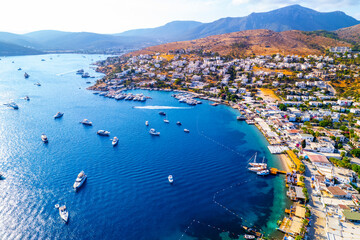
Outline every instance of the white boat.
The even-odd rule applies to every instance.
[[[85,119],[79,123],[81,123],[81,124],[85,125],[92,126],[92,122],[87,119]]]
[[[262,167],[251,167],[247,169],[254,172],[258,172],[264,170],[264,168]]]
[[[188,129],[184,129],[185,134],[186,133],[189,133],[190,131]]]
[[[89,73],[86,72],[82,74],[81,77],[84,78],[89,78],[90,77]]]
[[[60,207],[59,208],[59,212],[61,219],[63,219],[65,222],[66,223],[68,222],[69,214],[67,210],[65,205]]]
[[[182,126],[182,124],[179,120],[176,124],[180,126],[181,124]]]
[[[38,82],[37,83],[33,83],[35,84],[33,85],[40,86],[42,85]]]
[[[18,105],[14,102],[10,102],[5,104],[3,104],[11,108],[15,109],[19,109]]]
[[[253,235],[245,234],[244,237],[246,239],[254,239],[257,238]]]
[[[97,130],[97,134],[101,136],[109,136],[110,134],[110,132],[108,131],[103,130],[99,130],[98,132]]]
[[[153,129],[150,129],[149,133],[154,136],[159,136],[160,134],[160,132],[156,132],[156,130],[152,128]]]
[[[265,170],[258,171],[257,174],[261,176],[265,176],[270,174],[268,173],[270,173],[268,169],[263,169]]]
[[[256,162],[257,153],[255,153],[254,161],[253,162],[249,162],[249,165],[253,167],[261,167],[265,169],[267,168],[267,165],[264,161],[265,158],[263,158],[263,162],[261,163]]]
[[[115,136],[112,140],[112,145],[115,146],[118,144],[119,139]]]
[[[149,122],[147,120],[145,123],[146,126],[149,126]]]
[[[84,70],[82,69],[79,70],[78,71],[77,69],[76,74],[80,75],[84,74]]]
[[[170,175],[168,177],[169,184],[170,182],[172,185],[173,181],[173,177],[174,176]]]
[[[164,123],[169,123],[169,120],[165,119],[164,120],[163,119]]]
[[[86,180],[87,179],[87,175],[83,172],[85,171],[81,171],[78,175],[73,185],[73,188],[76,190],[80,188]]]
[[[56,118],[60,118],[65,114],[61,112],[57,112],[54,116],[55,120]]]
[[[44,133],[43,135],[42,133],[41,138],[44,143],[47,143],[48,141],[48,139],[46,135]]]

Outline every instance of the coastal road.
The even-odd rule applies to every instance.
[[[311,224],[310,229],[308,233],[309,235],[309,239],[322,239],[326,240],[327,239],[326,234],[326,217],[321,201],[320,197],[316,196],[313,195],[313,190],[311,187],[311,175],[315,175],[316,171],[313,166],[309,163],[305,161],[303,161],[305,165],[306,169],[305,174],[305,185],[308,190],[309,196],[310,196],[309,203],[311,210]]]

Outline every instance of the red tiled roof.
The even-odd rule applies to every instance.
[[[346,194],[347,193],[343,191],[343,190],[336,186],[329,186],[331,187],[327,187],[327,189],[332,195],[337,196],[345,196]]]
[[[326,156],[321,155],[317,155],[313,154],[315,155],[308,155],[309,160],[313,163],[319,163],[326,164],[330,164],[330,163]]]

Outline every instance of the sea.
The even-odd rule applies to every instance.
[[[173,92],[133,90],[127,92],[141,93],[152,98],[144,102],[117,100],[96,95],[86,88],[104,75],[96,72],[93,63],[108,57],[103,55],[53,54],[35,56],[1,57],[0,66],[0,168],[3,178],[0,182],[0,239],[124,239],[139,240],[242,239],[245,232],[241,226],[251,227],[275,239],[281,238],[275,230],[287,204],[284,176],[258,176],[247,169],[248,160],[256,153],[259,161],[265,160],[271,167],[281,168],[280,160],[270,154],[267,148],[268,142],[256,128],[236,119],[237,111],[225,105],[211,106],[211,102],[202,100],[202,104],[191,106],[179,102],[171,96]],[[72,186],[78,174],[82,170],[89,176],[82,188],[75,192]],[[60,218],[56,204],[65,205],[69,212],[69,221],[66,225]],[[81,68],[96,78],[83,79],[75,72]],[[4,104],[14,100],[19,106],[18,110],[10,109]],[[98,130],[110,131],[110,137],[96,135]],[[94,126],[85,126],[79,123],[83,119],[91,120]],[[149,131],[150,127],[160,132],[160,136],[150,136]],[[114,148],[110,140],[116,135],[120,143]],[[49,141],[46,145],[40,140],[43,133],[47,135]],[[59,111],[65,114],[60,120],[52,117]],[[159,111],[164,111],[169,122],[165,124]],[[174,179],[173,185],[169,183],[168,177],[171,173]],[[29,79],[24,79],[24,71],[30,75]],[[24,96],[30,96],[30,101],[23,100]],[[183,132],[184,128],[189,129],[189,133]],[[177,120],[181,122],[181,126],[176,125]],[[144,125],[149,120],[149,126]]]

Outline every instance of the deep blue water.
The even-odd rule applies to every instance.
[[[136,90],[153,98],[145,103],[108,99],[94,94],[84,88],[90,86],[75,71],[82,68],[99,77],[90,67],[91,63],[106,56],[56,55],[9,57],[0,59],[0,171],[7,177],[0,182],[0,239],[160,239],[221,239],[222,230],[228,230],[236,234],[242,234],[240,223],[250,226],[255,225],[270,233],[274,228],[285,207],[283,177],[258,177],[245,168],[247,160],[256,152],[265,157],[271,166],[279,166],[278,160],[270,155],[266,147],[266,141],[255,127],[236,121],[237,112],[225,106],[212,107],[206,100],[202,105],[192,107],[179,103],[166,92]],[[83,169],[89,178],[82,189],[76,193],[71,187],[77,175]],[[57,203],[66,205],[70,214],[69,224],[63,224],[55,207]],[[183,107],[179,109],[165,109],[171,124],[165,124],[154,106]],[[150,122],[150,126],[161,132],[161,137],[151,137],[145,124],[146,119]],[[11,99],[18,103],[20,110],[13,110],[1,105]],[[100,128],[111,132],[111,137],[101,137],[95,134]],[[93,127],[86,127],[78,123],[86,117],[93,122]],[[237,217],[213,202],[213,196],[217,192],[215,200],[243,219]],[[48,134],[49,144],[42,144],[40,137],[42,133]],[[112,147],[110,140],[114,135],[119,138],[118,147]],[[66,113],[62,119],[54,120],[53,115],[59,111]],[[174,184],[170,185],[166,179],[169,174],[174,175]],[[23,79],[24,70],[31,75],[29,79]],[[30,97],[30,102],[20,99],[26,95]],[[184,127],[190,129],[189,135],[183,132]],[[176,125],[176,120],[184,124],[180,127]],[[208,228],[208,224],[223,229]],[[34,82],[40,82],[42,87],[35,86]],[[193,222],[183,237],[182,233]]]

